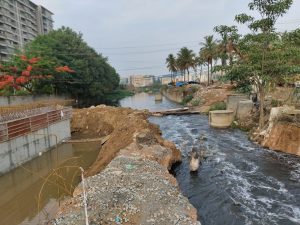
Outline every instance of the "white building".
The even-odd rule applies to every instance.
[[[39,35],[47,33],[53,29],[53,24],[52,15],[54,14],[42,6],[37,5],[29,0],[0,0],[0,61],[5,61],[14,53],[15,49],[22,48],[26,43],[35,39]]]
[[[154,82],[154,76],[152,75],[134,75],[130,76],[130,84],[134,86],[135,87],[143,87],[152,86]]]

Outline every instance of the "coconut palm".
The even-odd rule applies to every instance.
[[[174,80],[174,73],[178,72],[177,71],[176,59],[173,54],[169,54],[167,58],[166,59],[167,68],[168,68],[171,73],[172,79],[173,82]]]
[[[182,47],[184,48],[181,48],[177,55],[178,66],[185,72],[186,70],[188,74],[188,80],[189,82],[189,77],[190,71],[189,73],[189,68],[193,68],[194,66],[194,61],[195,63],[194,57],[195,59],[195,53],[191,50],[186,47]],[[184,75],[184,79],[185,81],[185,77]]]
[[[208,80],[208,86],[210,83],[210,68],[212,71],[212,66],[213,60],[214,60],[216,56],[216,52],[217,46],[216,42],[213,37],[213,35],[209,35],[211,36],[204,36],[205,42],[199,43],[203,46],[200,50],[200,54],[202,59],[205,59],[206,62],[208,67],[208,77],[207,82]]]
[[[231,65],[233,61],[233,54],[235,51],[238,55],[238,53],[236,50],[236,44],[240,36],[237,32],[238,32],[237,27],[235,26],[231,26],[222,25],[214,27],[214,31],[217,32],[221,36],[221,40],[220,40],[218,45],[217,52],[218,55],[221,60],[222,64],[223,67],[227,65],[227,59],[231,60],[229,61]]]

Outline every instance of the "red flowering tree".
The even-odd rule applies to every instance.
[[[55,66],[44,61],[40,58],[35,57],[31,58],[24,55],[19,55],[14,58],[11,62],[4,65],[0,65],[0,91],[6,89],[14,90],[12,91],[23,89],[32,94],[34,88],[34,84],[42,80],[46,80],[50,81],[54,79],[52,74],[69,73],[74,73],[75,71],[71,69],[67,66]]]

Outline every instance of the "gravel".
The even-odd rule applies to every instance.
[[[155,161],[150,160],[140,155],[132,156],[124,155],[120,154],[99,174],[86,179],[87,199],[89,219],[90,225],[103,224],[124,224],[161,225],[196,225],[201,223],[196,221],[196,211],[179,191],[175,178],[171,176],[166,168]],[[56,219],[51,222],[51,224],[60,225],[84,224],[85,219],[84,212],[82,188],[81,183],[74,192],[74,198],[65,201]]]

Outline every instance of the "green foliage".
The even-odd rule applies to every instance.
[[[205,41],[205,42],[200,43],[202,46],[199,53],[200,57],[200,61],[205,62],[207,62],[206,63],[208,70],[208,86],[210,83],[210,67],[211,69],[211,74],[212,72],[212,66],[213,60],[217,58],[218,53],[218,47],[216,42],[214,39],[213,35],[212,35],[204,37]]]
[[[40,36],[26,46],[25,50],[28,55],[44,58],[48,65],[56,64],[57,65],[66,65],[73,69],[76,73],[68,74],[54,74],[54,81],[42,81],[36,84],[38,90],[45,91],[45,86],[48,86],[46,92],[53,90],[57,94],[65,94],[70,95],[75,98],[79,98],[83,99],[90,98],[95,98],[100,99],[118,87],[119,81],[119,77],[114,68],[109,65],[107,59],[90,47],[82,40],[82,34],[75,32],[69,28],[63,27],[59,29],[52,31],[46,35]]]
[[[190,102],[193,98],[193,95],[191,94],[187,94],[189,95],[184,96],[182,103],[184,105],[185,105]]]
[[[196,64],[195,57],[196,57],[194,52],[193,51],[193,50],[186,48],[188,47],[184,47],[182,48],[181,48],[177,55],[176,64],[177,64],[177,68],[181,71],[187,71],[189,75],[189,68],[194,68]],[[189,80],[189,76],[188,77],[188,82]]]
[[[272,107],[278,107],[283,105],[283,102],[275,99],[272,99],[271,104]]]
[[[294,74],[299,73],[300,69],[299,65],[300,51],[299,47],[287,40],[297,40],[297,32],[293,33],[292,35],[284,34],[282,39],[279,33],[275,32],[274,26],[278,18],[285,14],[292,4],[293,0],[252,0],[248,5],[250,10],[257,11],[261,18],[255,18],[244,13],[236,16],[235,19],[238,23],[247,24],[252,33],[244,36],[238,43],[238,57],[232,65],[223,67],[228,79],[237,81],[239,83],[246,85],[253,84],[258,91],[259,97],[260,99],[264,99],[269,87],[274,83],[279,82]],[[260,101],[260,114],[259,127],[264,128],[264,101]]]
[[[222,110],[226,110],[226,103],[224,102],[216,102],[218,103],[214,103],[213,106],[212,104],[209,111]]]
[[[127,90],[122,89],[119,89],[115,90],[107,94],[105,99],[109,101],[118,101],[126,97],[133,96],[134,94],[134,92]]]
[[[250,10],[255,11],[257,11],[261,17],[260,19],[256,19],[253,17],[244,13],[237,15],[235,18],[236,21],[243,24],[247,24],[249,28],[250,29],[255,32],[260,31],[263,33],[269,33],[274,31],[274,26],[278,18],[284,15],[288,10],[292,4],[294,0],[252,0],[248,5]]]
[[[202,102],[201,99],[197,98],[191,100],[191,105],[195,107],[195,106],[199,106]]]

